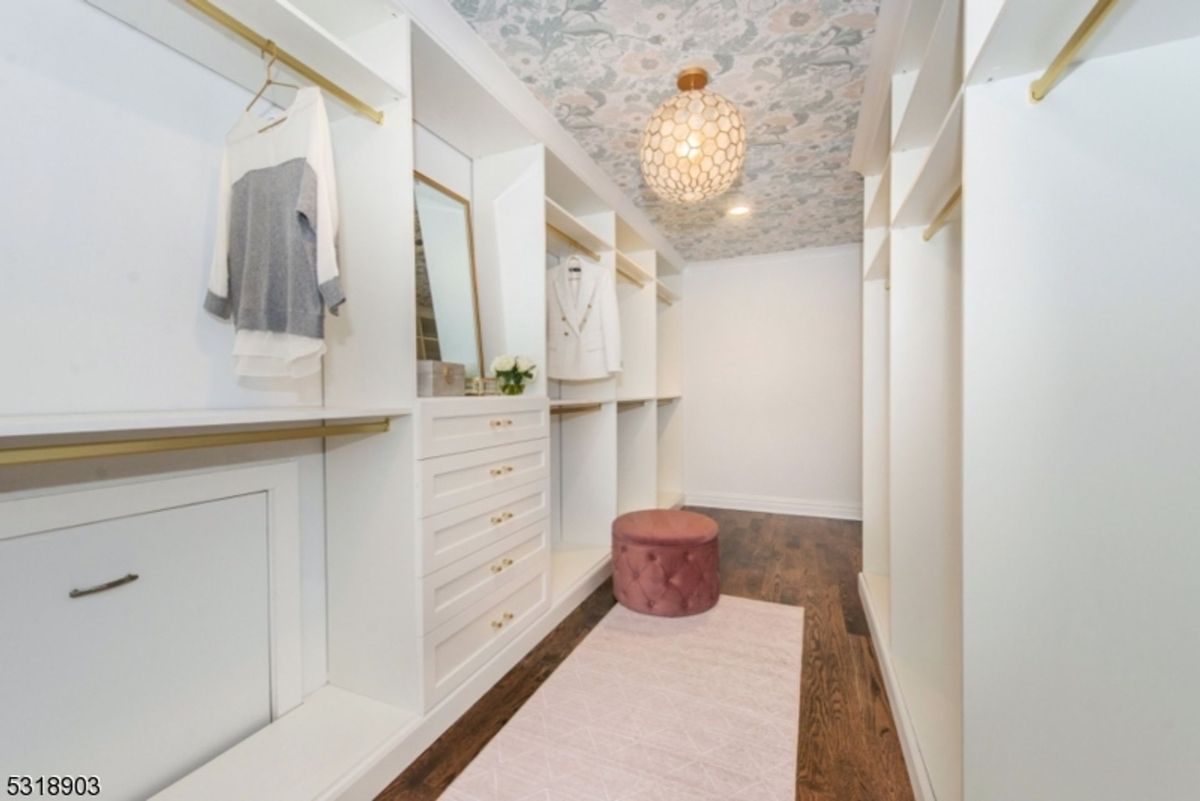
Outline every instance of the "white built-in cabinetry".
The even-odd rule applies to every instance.
[[[1191,221],[1182,210],[1198,205],[1200,10],[1190,2],[1117,2],[1046,98],[1033,103],[1029,88],[1097,3],[1090,0],[899,0],[883,4],[853,158],[864,177],[863,452],[864,571],[860,583],[917,797],[920,801],[1117,800],[1140,797],[1179,801],[1195,796],[1196,762],[1178,756],[1200,749],[1200,731],[1191,724],[1200,706],[1170,690],[1176,678],[1200,672],[1200,645],[1178,638],[1196,614],[1191,574],[1200,552],[1193,537],[1196,503],[1199,386],[1192,379],[1200,332],[1181,298],[1198,295]]]
[[[328,95],[340,207],[339,258],[348,304],[327,326],[328,353],[321,374],[294,397],[279,387],[243,387],[251,408],[130,411],[41,415],[32,406],[0,421],[0,451],[96,440],[163,441],[197,450],[126,457],[112,453],[80,470],[35,464],[0,497],[0,503],[36,504],[51,517],[41,531],[94,522],[62,518],[54,500],[81,490],[100,492],[95,521],[110,520],[114,553],[72,576],[61,575],[64,538],[54,533],[0,541],[0,550],[29,560],[13,570],[54,587],[56,610],[98,610],[88,634],[98,642],[140,643],[119,629],[146,609],[125,610],[147,599],[167,611],[218,597],[221,578],[211,564],[242,561],[206,617],[174,630],[203,642],[208,652],[187,666],[194,673],[235,663],[244,669],[237,683],[183,673],[155,677],[153,685],[222,686],[230,715],[208,727],[188,726],[187,714],[204,699],[181,702],[170,720],[182,734],[141,752],[144,784],[163,799],[270,798],[282,801],[373,797],[600,584],[610,573],[609,526],[619,512],[682,501],[681,282],[677,257],[599,172],[529,111],[533,97],[496,88],[497,72],[480,69],[482,42],[462,44],[442,13],[421,7],[408,17],[384,2],[219,0],[214,4],[346,89],[382,115],[359,112]],[[462,157],[469,180],[485,363],[501,352],[526,355],[544,368],[523,397],[417,399],[416,395],[412,196],[415,123]],[[617,281],[623,337],[622,374],[601,382],[570,385],[546,381],[545,271],[548,258],[564,241],[549,226],[595,256]],[[252,92],[262,80],[262,55],[185,1],[90,0],[93,5]],[[219,482],[209,498],[170,495],[161,507],[184,552],[210,508],[225,522],[219,551],[187,563],[199,573],[178,579],[168,552],[141,553],[155,533],[125,530],[109,494],[137,497],[161,473],[190,487]],[[231,491],[224,485],[258,459],[291,466],[288,450],[240,437],[270,428],[317,437],[300,480],[267,480]],[[323,616],[315,621],[301,599],[297,508],[305,507],[307,524],[323,527]],[[153,652],[177,647],[167,635],[106,666],[133,684],[120,700],[123,715],[157,725],[137,691],[148,665],[179,664]],[[58,590],[112,577],[127,563],[148,565],[140,579],[90,604],[63,601]],[[315,689],[301,694],[301,634],[323,639]],[[214,371],[230,369],[227,350],[187,354]],[[208,265],[196,259],[195,280],[170,288],[191,301]],[[42,630],[27,625],[13,633],[32,649]],[[232,607],[245,597],[258,606],[240,617]],[[27,698],[63,689],[29,686]],[[175,436],[230,437],[186,443]],[[232,620],[227,639],[210,630]],[[286,104],[289,92],[267,95]]]

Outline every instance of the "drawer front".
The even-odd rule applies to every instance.
[[[522,441],[548,437],[549,407],[546,398],[453,398],[421,402],[418,415],[417,457],[421,459],[454,454]]]
[[[497,602],[486,601],[457,615],[433,633],[426,636],[424,649],[427,709],[437,703],[483,665],[549,607],[549,571],[515,582]]]
[[[487,597],[491,597],[522,577],[549,570],[549,518],[544,518],[531,524],[487,548],[430,575],[422,580],[424,631],[430,632],[449,621],[452,617]]]
[[[543,439],[534,441],[420,461],[420,516],[425,517],[444,512],[464,504],[490,497],[524,484],[546,479],[549,473],[549,440]]]
[[[546,481],[540,480],[509,491],[462,506],[420,521],[420,557],[417,561],[419,575],[427,575],[492,545],[533,522],[548,515],[549,507],[549,489]]]

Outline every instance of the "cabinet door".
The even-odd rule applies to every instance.
[[[0,640],[5,652],[0,664],[0,774],[96,775],[101,779],[104,799],[144,799],[271,721],[268,609],[268,520],[266,492],[245,495],[7,539],[0,542]],[[138,577],[102,592],[85,591],[133,575]]]

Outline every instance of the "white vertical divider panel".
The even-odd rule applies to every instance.
[[[658,473],[656,400],[651,400],[618,405],[617,419],[618,493],[618,513],[658,507],[657,483]]]
[[[863,523],[863,572],[885,576],[890,574],[888,448],[889,434],[888,390],[889,378],[888,361],[889,297],[888,282],[884,280],[865,281],[863,287]]]
[[[1087,61],[1073,69],[1041,104],[1027,102],[1029,76],[969,87],[965,107],[964,245],[969,257],[965,279],[964,519],[966,792],[970,801],[1046,798],[1061,801],[1190,800],[1200,782],[1200,695],[1189,689],[1200,671],[1197,570],[1200,560],[1200,417],[1200,315],[1195,231],[1200,185],[1200,38]]]
[[[962,800],[962,748],[961,401],[961,251],[959,226],[950,224],[929,242],[922,241],[922,228],[893,229],[890,304],[890,502],[891,654],[935,794],[939,801]]]
[[[339,687],[407,709],[421,708],[416,596],[410,576],[415,576],[413,518],[413,446],[410,420],[398,419],[388,434],[329,440],[326,447],[329,680]],[[412,182],[412,104],[407,100],[387,106],[382,127],[355,116],[335,122],[333,132],[342,216],[340,255],[348,303],[330,327],[331,349],[326,375],[326,402],[332,405],[412,405],[415,401],[415,323]],[[409,21],[399,17],[349,42],[362,57],[410,95]]]
[[[661,508],[670,508],[682,504],[684,496],[684,400],[677,399],[657,405],[657,448],[658,468],[657,487],[658,501],[657,505]]]
[[[625,278],[617,277],[617,291],[621,324],[622,358],[623,371],[617,378],[617,397],[623,399],[656,397],[658,379],[657,356],[657,295],[654,281],[647,281],[640,287]],[[651,276],[656,274],[656,254],[651,249],[624,253]]]
[[[683,297],[683,275],[673,274],[664,275],[659,273],[658,279],[679,298],[670,304],[658,299],[656,304],[657,374],[657,397],[667,397],[681,394],[683,386],[683,340],[682,335]]]
[[[505,353],[530,357],[541,368],[525,392],[534,395],[544,395],[546,391],[545,364],[545,265],[546,243],[544,191],[545,181],[544,146],[538,144],[514,150],[475,158],[473,166],[473,218],[476,240],[475,254],[484,350],[485,368],[495,356]]]

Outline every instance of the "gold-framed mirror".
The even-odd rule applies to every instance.
[[[484,366],[470,201],[420,172],[414,172],[414,217],[416,264],[417,359],[463,364],[467,379],[484,376]]]

